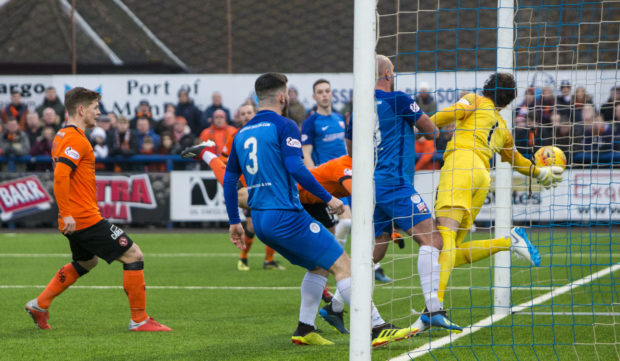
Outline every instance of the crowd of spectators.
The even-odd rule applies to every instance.
[[[232,113],[223,103],[222,95],[218,91],[212,94],[212,103],[202,111],[197,107],[184,88],[177,93],[177,103],[164,103],[164,114],[160,117],[154,117],[149,100],[141,100],[132,119],[112,113],[102,114],[97,120],[96,127],[87,132],[97,158],[102,159],[111,157],[139,155],[171,155],[178,154],[187,147],[202,141],[213,140],[216,144],[216,151],[220,153],[228,137],[235,132],[240,124],[237,112]],[[569,81],[564,80],[557,91],[549,86],[539,89],[532,87],[526,89],[521,103],[515,106],[514,123],[515,145],[520,152],[530,157],[540,146],[553,145],[560,147],[571,160],[575,153],[620,151],[620,86],[612,87],[609,97],[599,108],[593,102],[593,98],[583,86],[574,88]],[[19,92],[11,93],[11,103],[0,111],[0,155],[8,156],[39,155],[49,155],[54,135],[63,124],[65,109],[54,88],[48,87],[42,104],[32,111],[23,103]],[[418,155],[416,169],[438,169],[440,157],[436,157],[446,148],[454,129],[454,125],[443,128],[439,137],[433,141],[419,140],[416,147]],[[289,117],[300,125],[313,112],[313,108],[307,110],[299,101],[296,87],[289,87]],[[416,102],[427,114],[432,115],[437,111],[433,93],[429,86],[424,83],[418,87]],[[96,165],[101,169],[112,171],[131,170],[165,170],[162,163],[140,165],[105,163]],[[49,169],[49,164],[27,165],[30,170]],[[242,105],[255,103],[249,97]],[[351,104],[342,111],[349,115]]]

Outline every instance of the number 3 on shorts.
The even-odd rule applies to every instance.
[[[247,171],[251,174],[256,174],[258,170],[258,164],[256,155],[257,151],[257,139],[254,137],[249,137],[244,143],[244,149],[246,149],[251,148],[249,154],[248,153],[249,158],[252,163],[252,165],[246,165],[246,167]]]

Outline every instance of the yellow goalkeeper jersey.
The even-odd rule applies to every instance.
[[[488,164],[494,153],[499,153],[503,161],[511,163],[519,173],[529,174],[529,168],[532,163],[514,149],[514,141],[510,130],[491,99],[473,93],[469,93],[463,97],[456,103],[449,107],[443,109],[431,117],[438,127],[442,127],[456,121],[454,135],[447,145],[444,157],[455,151],[472,151]]]

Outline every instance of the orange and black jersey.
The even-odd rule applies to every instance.
[[[335,158],[312,169],[310,171],[317,181],[333,196],[337,198],[342,198],[351,195],[352,185],[352,159],[348,154],[340,157]],[[313,195],[298,185],[299,196],[301,204],[308,204],[323,203],[323,201]]]
[[[102,218],[99,212],[96,195],[95,164],[95,156],[91,145],[83,131],[75,126],[71,125],[63,128],[58,131],[53,141],[51,154],[54,166],[54,193],[59,210],[59,229],[64,229],[63,217],[72,216],[76,223],[76,230],[87,228],[99,222]]]

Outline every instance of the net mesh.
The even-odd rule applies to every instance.
[[[397,359],[518,360],[599,360],[619,358],[618,342],[620,317],[617,279],[620,256],[620,238],[617,227],[620,216],[620,171],[618,167],[620,144],[620,93],[618,78],[620,31],[620,1],[521,1],[514,4],[514,73],[519,96],[507,107],[512,115],[511,133],[517,150],[527,158],[534,159],[534,153],[543,146],[556,146],[566,154],[568,164],[559,187],[545,190],[534,181],[531,187],[527,177],[514,172],[512,178],[511,205],[496,204],[495,162],[491,162],[491,187],[480,213],[462,243],[495,238],[495,212],[498,207],[510,207],[513,225],[523,227],[541,255],[541,267],[531,267],[529,262],[513,257],[509,265],[496,264],[492,256],[456,267],[452,273],[445,297],[445,306],[452,321],[465,327],[462,335],[436,330],[390,346],[390,355]],[[480,92],[485,80],[496,70],[497,34],[497,1],[469,1],[447,2],[427,1],[403,2],[398,1],[378,1],[378,30],[376,53],[388,56],[395,65],[395,88],[413,96],[425,112],[430,115],[456,102],[467,92]],[[390,247],[381,265],[393,282],[376,282],[374,299],[385,318],[402,327],[414,323],[424,305],[417,268],[418,249],[411,237],[403,232],[405,248]],[[413,185],[432,210],[435,199],[443,153],[454,132],[453,126],[447,126],[433,143],[416,146],[416,173]],[[510,314],[501,316],[494,307],[494,273],[505,266],[510,268]]]

